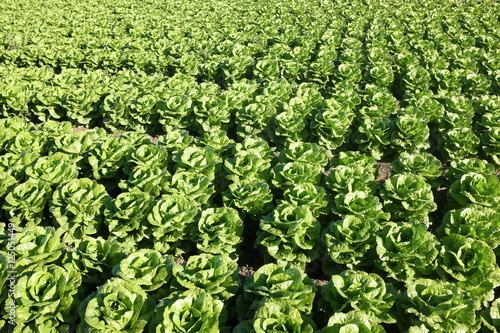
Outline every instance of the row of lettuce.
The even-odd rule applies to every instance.
[[[404,76],[406,84],[424,91],[432,87],[433,92],[458,91],[474,94],[492,89],[498,91],[498,66],[500,30],[498,26],[498,5],[490,1],[478,2],[420,1],[354,1],[347,6],[341,0],[312,3],[302,0],[284,5],[278,1],[258,1],[251,7],[244,1],[210,1],[169,2],[153,1],[144,4],[131,0],[107,1],[92,4],[75,1],[58,2],[52,1],[7,0],[1,4],[0,61],[8,66],[21,67],[42,67],[80,69],[89,72],[99,69],[113,73],[125,70],[167,74],[182,73],[196,77],[201,82],[215,82],[225,88],[243,78],[274,82],[277,78],[325,85],[344,80],[379,84],[390,88]]]
[[[206,82],[199,85],[193,77],[180,74],[172,77],[152,76],[130,72],[121,72],[111,79],[103,72],[81,73],[69,70],[57,75],[49,67],[12,69],[6,67],[0,69],[5,75],[0,83],[0,106],[5,117],[20,116],[30,119],[34,115],[40,121],[71,119],[74,124],[89,126],[100,124],[112,131],[132,130],[144,133],[164,133],[173,130],[185,130],[198,136],[211,132],[227,131],[230,137],[238,141],[253,137],[258,137],[281,149],[295,141],[313,142],[329,150],[359,150],[379,159],[396,152],[421,151],[431,148],[438,151],[442,161],[456,160],[478,154],[498,167],[500,163],[500,99],[498,95],[482,95],[446,94],[440,97],[419,93],[418,88],[400,102],[387,87],[367,85],[362,89],[352,82],[344,81],[326,93],[315,83],[293,83],[283,80],[261,83],[244,79],[233,84],[223,92],[218,84]],[[22,77],[23,83],[12,77]]]
[[[498,330],[500,318],[495,291],[500,284],[500,271],[497,260],[500,241],[500,180],[493,165],[476,158],[452,161],[445,173],[438,158],[426,152],[400,153],[392,164],[394,173],[381,187],[375,183],[378,167],[375,159],[360,152],[342,152],[334,158],[329,151],[314,143],[294,142],[278,153],[261,138],[248,138],[237,144],[223,132],[207,132],[204,138],[190,136],[185,130],[172,131],[158,139],[158,145],[152,144],[148,135],[133,132],[111,135],[97,129],[75,132],[69,122],[47,122],[36,129],[23,118],[1,119],[0,196],[2,203],[2,248],[9,248],[9,230],[15,228],[16,247],[1,254],[2,272],[3,329],[24,332],[43,328],[46,332],[68,329],[77,324],[79,332],[119,331],[124,332],[221,331],[249,332],[268,331],[313,331],[336,332],[343,326],[381,332],[392,326],[416,332]],[[244,238],[261,251],[265,264],[242,283],[238,276],[238,263]],[[15,259],[16,327],[9,325],[9,269]],[[332,279],[318,291],[304,269],[315,265]],[[180,265],[174,260],[185,253],[188,261]]]

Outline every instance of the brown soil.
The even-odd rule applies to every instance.
[[[88,130],[89,129],[83,126],[80,126],[78,127],[73,128],[73,132],[75,133]]]
[[[375,181],[378,185],[382,186],[389,177],[390,177],[391,173],[392,167],[391,163],[381,162],[376,162],[377,165],[380,165],[378,176]]]

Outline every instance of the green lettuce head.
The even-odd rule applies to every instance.
[[[17,277],[15,291],[17,296],[16,299],[16,323],[28,326],[35,331],[51,331],[51,329],[62,328],[65,323],[73,323],[77,318],[77,308],[80,302],[78,291],[82,281],[81,275],[77,272],[73,271],[68,271],[61,267],[54,265],[39,265],[25,271]]]
[[[362,312],[368,315],[373,322],[382,323],[395,323],[391,309],[396,299],[397,291],[391,284],[387,284],[380,276],[374,273],[367,273],[363,271],[346,270],[339,275],[333,275],[329,283],[321,288],[322,299],[320,301],[319,306],[320,310],[325,312],[329,317],[331,313],[354,311]]]
[[[154,308],[154,303],[141,288],[139,285],[116,278],[111,278],[95,292],[90,295],[81,303],[79,311],[81,321],[78,327],[78,331],[83,333],[100,332],[104,331],[109,332],[123,332],[138,333],[143,332],[151,317],[152,312]]]

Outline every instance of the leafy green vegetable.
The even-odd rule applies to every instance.
[[[222,301],[217,300],[200,290],[190,290],[183,293],[174,293],[160,302],[155,309],[155,315],[153,323],[150,327],[149,332],[163,333],[170,332],[201,332],[214,333],[221,332],[227,320],[227,312]]]
[[[157,251],[148,249],[141,249],[132,253],[131,253],[118,264],[113,267],[113,275],[126,281],[134,283],[142,287],[143,290],[148,292],[156,290],[168,282],[172,277],[172,265],[175,263],[173,257],[169,255],[164,256]]]
[[[77,166],[76,161],[71,160],[70,156],[63,153],[56,153],[47,157],[44,156],[39,158],[34,164],[27,167],[25,171],[27,179],[39,179],[54,187],[59,185],[59,184],[78,177],[79,172]]]
[[[287,266],[304,268],[306,263],[310,262],[315,259],[320,255],[316,248],[317,242],[321,232],[321,226],[319,221],[317,220],[308,206],[295,206],[288,203],[284,202],[261,220],[259,226],[262,231],[258,233],[255,246],[260,246],[264,253],[277,260],[278,264],[287,268]]]
[[[487,207],[495,208],[499,207],[500,201],[500,181],[499,177],[493,174],[483,174],[475,172],[472,172],[462,175],[460,179],[455,181],[451,186],[449,191],[447,192],[447,196],[450,201],[464,207],[471,203]]]
[[[195,203],[189,201],[189,199],[178,194],[163,195],[155,204],[146,219],[152,227],[145,230],[146,235],[154,235],[154,248],[162,253],[172,253],[176,255],[182,253],[190,248],[188,242],[190,238],[190,232],[193,227],[200,210]]]
[[[81,321],[78,327],[78,331],[83,333],[88,332],[97,332],[105,330],[109,332],[131,332],[138,333],[143,331],[151,318],[151,313],[155,307],[154,303],[141,288],[139,285],[116,278],[111,278],[104,284],[91,294],[81,303],[79,311]]]
[[[413,173],[422,176],[430,184],[434,187],[438,186],[440,183],[438,179],[442,176],[443,172],[440,161],[435,157],[429,153],[425,152],[411,153],[405,152],[401,152],[397,159],[392,162],[392,170],[395,174],[408,173]]]
[[[471,155],[476,155],[478,151],[478,147],[480,143],[480,139],[476,135],[469,127],[457,127],[444,132],[442,134],[439,139],[437,148],[441,153],[446,161],[465,159]]]
[[[133,169],[129,175],[128,180],[122,180],[118,185],[123,191],[139,190],[154,197],[158,197],[164,190],[162,185],[170,180],[171,176],[168,171],[161,167],[154,165],[149,166],[139,166]]]
[[[378,267],[386,272],[394,279],[405,282],[410,282],[415,279],[433,273],[437,266],[436,259],[440,250],[440,244],[437,238],[431,233],[427,229],[425,225],[411,221],[397,223],[389,222],[377,233],[376,240],[377,244],[376,249],[379,258],[374,262]]]
[[[197,247],[200,252],[215,254],[228,254],[234,256],[239,256],[239,247],[241,242],[243,230],[243,222],[235,209],[228,207],[220,207],[216,208],[209,208],[203,211],[191,238],[193,242],[195,242]]]
[[[297,184],[306,183],[310,183],[315,185],[319,185],[320,179],[322,174],[323,168],[317,165],[298,162],[291,162],[284,164],[277,164],[271,171],[272,179],[272,183],[275,187],[284,191],[289,188]]]
[[[220,170],[222,166],[222,162],[219,156],[216,155],[213,149],[204,147],[205,148],[191,147],[183,150],[176,155],[174,159],[177,163],[176,170],[181,171],[185,171],[196,172],[204,175],[213,180],[216,174]]]
[[[446,235],[457,234],[477,240],[485,241],[492,249],[496,249],[500,244],[500,213],[491,208],[473,204],[463,208],[449,211],[445,214],[441,225],[436,230],[436,234],[443,239]]]
[[[222,198],[225,205],[228,206],[240,209],[245,212],[253,216],[269,213],[273,208],[274,204],[272,192],[268,184],[264,182],[257,182],[253,180],[249,180],[245,179],[229,185],[227,190],[222,194]]]
[[[81,276],[78,272],[72,271],[67,271],[63,268],[55,265],[38,265],[29,270],[24,271],[16,280],[16,286],[15,290],[18,297],[16,297],[16,323],[26,325],[32,325],[41,331],[50,330],[56,328],[63,329],[64,323],[71,323],[77,319],[77,308],[80,302],[79,298],[78,289],[81,284]]]
[[[384,280],[378,275],[374,273],[368,273],[361,271],[346,270],[338,275],[333,275],[329,283],[321,288],[321,294],[323,298],[320,301],[319,306],[320,310],[325,312],[329,316],[330,313],[345,312],[353,310],[367,314],[374,323],[394,323],[395,319],[391,315],[391,310],[397,295],[396,289],[390,284],[386,284]]]
[[[457,286],[468,292],[477,299],[485,301],[492,301],[494,296],[493,289],[500,285],[500,269],[496,263],[496,257],[492,249],[484,242],[480,240],[476,240],[457,234],[451,234],[442,239],[442,247],[438,262],[437,273],[442,277],[456,282]]]
[[[243,287],[243,294],[238,297],[237,304],[238,314],[245,319],[251,311],[256,310],[263,306],[266,302],[279,300],[288,304],[296,309],[302,314],[307,314],[311,313],[314,296],[317,290],[310,278],[297,269],[293,268],[284,269],[275,264],[268,264],[261,267],[253,274],[245,279]]]
[[[384,201],[384,210],[390,212],[392,217],[395,221],[399,221],[414,218],[419,219],[426,216],[437,209],[437,205],[434,201],[434,197],[431,189],[431,185],[427,183],[422,176],[409,173],[405,173],[392,176],[384,183],[384,186],[379,193]]]
[[[48,205],[52,192],[49,184],[40,179],[28,179],[26,182],[17,184],[12,191],[7,194],[3,208],[11,221],[22,226],[32,226],[39,225],[43,220],[46,217],[45,210]]]
[[[335,192],[346,195],[352,192],[361,191],[371,194],[375,192],[375,185],[374,181],[376,177],[373,171],[373,166],[366,167],[361,164],[356,164],[352,163],[347,165],[339,165],[331,169],[329,174],[326,178],[326,186]]]
[[[66,232],[64,236],[64,241],[70,243],[77,242],[85,235],[91,235],[100,231],[104,210],[111,200],[103,185],[98,184],[95,180],[91,180],[87,178],[82,178],[78,179],[74,179],[59,185],[52,195],[52,200],[50,204],[50,211],[53,215],[57,226]]]
[[[241,286],[241,282],[238,276],[238,263],[225,254],[216,256],[209,254],[203,253],[196,256],[190,256],[188,260],[181,265],[177,264],[173,265],[172,270],[174,278],[172,285],[173,290],[202,290],[206,293],[211,295],[215,299],[219,299],[225,301],[235,296]]]
[[[464,175],[471,172],[476,172],[481,169],[481,174],[486,175],[494,174],[495,169],[494,166],[486,161],[476,158],[467,158],[459,161],[451,161],[450,164],[449,169],[446,175],[451,183],[459,179]]]
[[[394,129],[391,135],[391,143],[394,150],[399,151],[421,151],[430,147],[429,138],[429,129],[426,121],[410,115],[405,115],[397,118],[394,122]]]
[[[347,215],[362,216],[365,218],[371,219],[379,223],[388,221],[392,214],[382,211],[383,206],[378,197],[372,195],[364,191],[355,191],[344,194],[338,194],[334,199],[334,204],[330,208],[333,213],[341,217]]]
[[[302,314],[295,308],[285,302],[281,302],[277,300],[271,300],[264,303],[256,312],[252,320],[244,321],[242,322],[234,328],[233,332],[238,333],[274,332],[284,332],[311,333],[316,330],[316,325],[309,317]]]
[[[346,264],[350,268],[357,265],[364,265],[371,264],[372,257],[370,259],[369,251],[375,248],[375,232],[379,229],[379,225],[372,219],[366,218],[362,215],[357,216],[351,215],[346,215],[341,219],[336,221],[332,221],[328,227],[322,231],[322,239],[326,246],[326,254],[335,262],[339,264]]]
[[[480,318],[483,324],[482,332],[493,332],[495,333],[499,331],[500,327],[500,299],[496,298],[491,305],[480,312]]]
[[[148,227],[143,222],[147,217],[154,204],[154,200],[148,195],[138,190],[131,192],[124,192],[119,195],[109,203],[104,212],[105,219],[104,223],[108,226],[110,233],[117,237],[121,241],[126,242],[121,246],[134,246],[145,237],[145,229]]]
[[[125,254],[117,241],[113,240],[106,240],[101,237],[96,238],[88,237],[84,237],[79,243],[77,248],[68,252],[64,260],[64,266],[68,271],[72,270],[80,273],[84,282],[92,284],[104,284],[112,275],[112,268],[116,265],[124,258]]]
[[[316,332],[324,333],[347,332],[353,331],[354,332],[359,332],[366,333],[370,332],[375,333],[384,333],[386,332],[380,324],[373,322],[369,316],[362,312],[355,311],[351,311],[347,313],[335,313],[329,320],[327,326]]]
[[[420,279],[409,284],[406,292],[400,295],[397,304],[400,315],[399,316],[398,326],[403,330],[409,328],[402,323],[406,323],[413,326],[423,325],[426,328],[431,331],[435,330],[444,332],[475,331],[479,329],[480,322],[476,316],[475,311],[480,309],[480,302],[474,298],[461,291],[460,288],[453,283],[443,281],[427,279]]]

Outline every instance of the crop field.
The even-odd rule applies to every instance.
[[[411,332],[500,332],[500,124],[500,4],[495,1],[395,0],[186,0],[2,0],[0,10],[0,332],[82,333],[251,332]]]

